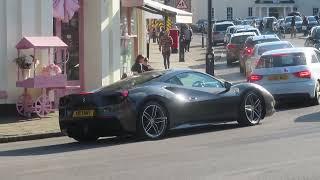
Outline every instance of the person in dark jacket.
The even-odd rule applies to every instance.
[[[306,29],[302,29],[304,30],[304,36],[307,36],[308,34],[308,21],[306,16],[304,16],[303,20],[302,27]]]
[[[294,38],[296,37],[296,19],[295,21],[296,17],[297,16],[293,16],[291,20],[291,38],[295,37]]]
[[[134,64],[131,69],[131,71],[135,74],[143,73],[144,72],[143,65],[144,61],[144,57],[140,54],[141,55],[138,55]]]
[[[146,56],[144,59],[143,65],[142,69],[143,67],[143,71],[150,71],[155,70],[148,64],[149,62],[149,60]]]

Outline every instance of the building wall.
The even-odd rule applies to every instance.
[[[0,90],[4,90],[8,92],[8,100],[0,100],[0,104],[6,103],[11,104],[16,102],[18,95],[21,95],[22,89],[16,87],[17,74],[16,65],[11,61],[17,57],[17,52],[15,46],[20,39],[24,36],[45,36],[52,35],[53,26],[52,23],[52,0],[1,0],[0,3],[0,72]],[[38,57],[44,61],[47,61],[46,57],[41,53]]]
[[[223,1],[219,0],[212,0],[212,6],[214,9],[215,13],[214,17],[218,20],[222,20],[227,19],[227,7],[232,7],[233,9],[233,18],[243,18],[248,17],[248,9],[249,7],[253,7],[253,16],[258,15],[258,13],[255,7],[255,6],[259,7],[262,5],[258,5],[254,4],[255,0],[227,0]],[[193,23],[195,23],[200,19],[207,19],[208,10],[207,1],[192,0],[191,3],[192,3]],[[293,4],[293,7],[297,7],[298,11],[306,15],[312,15],[313,8],[319,8],[320,11],[320,5],[319,0],[295,0],[295,4]],[[264,9],[262,13],[262,15],[267,15],[267,13],[266,9]],[[265,4],[265,7],[268,7],[273,6],[272,4]],[[291,7],[291,4],[287,4],[290,5]]]
[[[84,0],[84,72],[84,79],[85,85],[84,89],[88,91],[92,90],[111,83],[116,81],[120,79],[120,33],[119,29],[120,25],[120,4],[119,0],[107,0],[109,1],[101,0]]]

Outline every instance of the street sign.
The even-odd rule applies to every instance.
[[[179,0],[177,4],[176,8],[181,9],[188,9],[188,7],[186,1],[187,0]]]

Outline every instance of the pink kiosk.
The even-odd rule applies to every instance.
[[[17,66],[17,71],[18,79],[16,83],[16,87],[24,88],[24,92],[18,99],[16,104],[16,108],[18,113],[23,116],[28,117],[35,113],[40,117],[44,117],[53,111],[53,103],[49,97],[49,91],[57,89],[65,89],[67,86],[66,63],[67,63],[67,45],[58,37],[24,37],[16,46],[18,53],[18,57],[22,57],[22,49],[30,53],[29,48],[33,50],[32,63],[32,67],[27,70],[20,68],[22,67]],[[37,68],[38,60],[36,57],[37,50],[48,50],[48,64],[43,64],[44,67],[40,68]],[[41,95],[37,97],[33,100],[32,96],[28,92],[29,88],[41,89]],[[61,57],[58,62],[54,62],[51,60],[52,56]],[[42,64],[40,59],[40,64]],[[63,71],[60,69],[64,69]]]

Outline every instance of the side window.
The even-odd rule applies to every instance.
[[[313,53],[311,59],[312,57],[311,62],[312,63],[319,63],[318,56],[317,58],[316,54]]]
[[[183,73],[176,76],[178,80],[182,83],[183,86],[188,87],[208,88],[222,88],[224,87],[222,83],[219,81],[205,74],[194,72],[186,72],[188,73]]]

